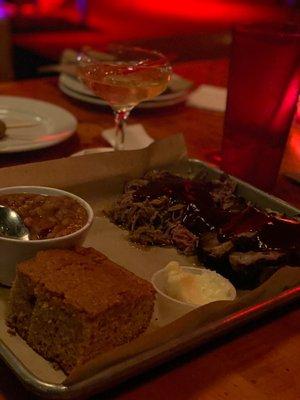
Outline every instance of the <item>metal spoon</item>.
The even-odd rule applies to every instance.
[[[29,240],[29,231],[18,214],[10,208],[2,205],[0,205],[0,236],[22,240]]]

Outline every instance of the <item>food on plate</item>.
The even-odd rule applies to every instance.
[[[172,261],[165,268],[165,293],[169,296],[179,301],[199,306],[204,305],[211,302],[223,300],[234,300],[236,296],[236,291],[233,285],[225,278],[214,271],[204,269],[200,269],[181,267],[178,262]]]
[[[64,236],[74,232],[82,228],[87,223],[88,217],[86,209],[76,200],[68,196],[63,196],[45,195],[30,193],[11,193],[0,195],[0,204],[9,207],[18,213],[22,219],[25,225],[29,230],[31,240],[49,239]]]
[[[185,254],[195,254],[198,245],[199,235],[220,225],[226,216],[226,208],[240,208],[240,200],[233,196],[233,184],[229,180],[222,183],[188,179],[165,172],[154,171],[147,174],[142,178],[130,182],[126,184],[124,193],[108,213],[111,220],[118,225],[130,230],[130,240],[147,245],[172,245]]]
[[[289,218],[274,212],[267,212],[259,209],[248,203],[243,210],[231,214],[226,223],[214,231],[209,232],[205,234],[199,239],[198,252],[199,257],[206,265],[214,268],[233,281],[238,283],[240,287],[251,288],[264,281],[283,265],[300,265],[300,223],[297,219]]]
[[[17,275],[11,291],[11,309],[7,324],[21,335],[32,348],[47,359],[56,363],[67,373],[77,366],[115,347],[128,342],[137,337],[147,329],[153,312],[155,297],[155,292],[151,284],[109,260],[102,254],[94,249],[81,247],[73,250],[49,250],[37,252],[36,258],[20,263],[17,268]]]
[[[128,230],[132,241],[146,245],[174,246],[180,251],[186,254],[197,254],[200,260],[207,266],[218,271],[238,287],[247,288],[255,287],[266,279],[282,265],[300,265],[300,221],[274,212],[267,212],[258,208],[235,193],[236,186],[234,182],[224,175],[217,179],[209,179],[204,175],[191,179],[181,177],[165,171],[151,171],[141,178],[127,183],[123,194],[108,213],[109,218],[118,225]]]

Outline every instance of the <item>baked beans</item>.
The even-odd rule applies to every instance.
[[[47,239],[59,237],[67,235],[76,231],[83,227],[86,223],[88,219],[88,215],[86,209],[77,201],[71,197],[65,196],[44,195],[28,193],[18,193],[14,194],[8,194],[0,195],[0,205],[8,206],[19,214],[30,233],[30,240],[43,239]]]

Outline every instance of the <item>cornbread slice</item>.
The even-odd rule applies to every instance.
[[[74,367],[87,361],[102,352],[106,352],[116,346],[129,342],[147,329],[154,309],[155,292],[151,284],[109,260],[102,254],[91,248],[77,248],[73,250],[49,250],[37,252],[36,258],[20,263],[17,268],[17,275],[11,291],[11,311],[8,321],[9,326],[15,329],[28,343],[32,348],[48,360],[56,362],[68,374]]]

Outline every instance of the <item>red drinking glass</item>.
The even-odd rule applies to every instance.
[[[225,117],[221,166],[223,170],[264,190],[271,190],[276,181],[288,136],[296,108],[300,85],[300,31],[289,27],[272,27],[250,26],[237,28],[233,34],[232,55],[229,76],[227,105]]]

